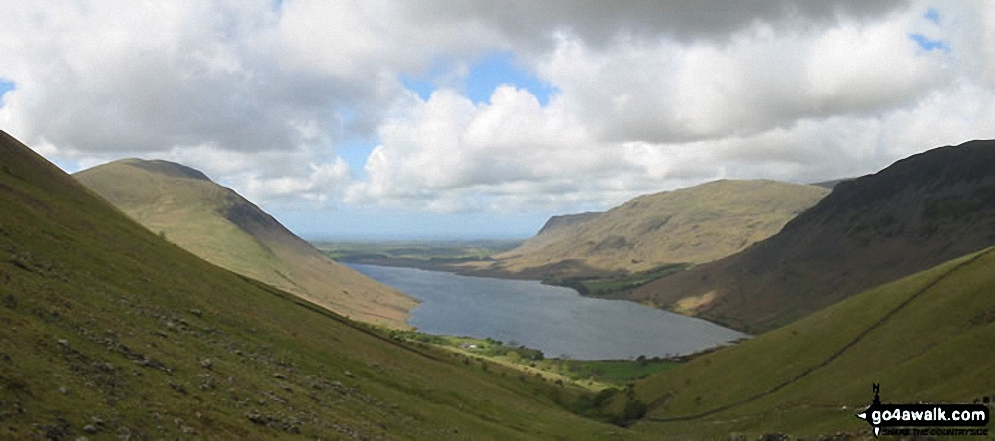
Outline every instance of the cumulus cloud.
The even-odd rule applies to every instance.
[[[377,200],[405,204],[430,203],[429,210],[483,209],[505,196],[525,196],[537,186],[554,191],[558,180],[577,181],[592,180],[626,171],[627,165],[613,160],[615,155],[608,146],[599,146],[580,123],[564,110],[560,102],[555,100],[544,108],[530,92],[503,85],[495,90],[488,104],[477,104],[451,90],[438,90],[426,102],[411,94],[396,106],[380,127],[381,144],[374,149],[365,168],[370,182],[358,183],[350,189],[349,201]]]
[[[452,93],[438,93],[425,102],[413,98],[397,102],[398,109],[381,127],[381,142],[367,164],[368,181],[350,188],[351,201],[368,199],[425,206],[439,210],[482,209],[481,205],[518,206],[566,201],[611,205],[641,193],[684,186],[719,178],[762,178],[809,182],[870,173],[900,158],[931,147],[995,134],[984,121],[991,95],[978,68],[972,44],[990,25],[977,23],[967,31],[958,28],[978,14],[963,5],[943,10],[946,22],[925,17],[926,5],[916,5],[861,19],[835,14],[819,26],[781,27],[754,18],[726,28],[726,39],[620,38],[595,46],[577,29],[549,27],[554,42],[548,52],[534,61],[536,72],[560,90],[547,106],[540,108],[526,90],[497,89],[489,105],[476,105]],[[929,50],[910,37],[921,32],[946,43],[952,50]]]
[[[800,119],[852,113],[872,114],[914,101],[948,76],[942,67],[947,55],[942,53],[917,54],[916,45],[906,36],[907,20],[894,20],[881,23],[865,24],[850,22],[819,32],[778,34],[763,26],[738,35],[725,45],[629,42],[616,44],[610,50],[594,51],[577,39],[562,35],[556,49],[540,67],[540,72],[560,87],[568,106],[576,113],[585,117],[585,122],[600,129],[603,138],[620,141],[683,142],[754,133],[788,125]]]
[[[50,155],[75,159],[82,164],[127,155],[144,156],[169,155],[193,158],[193,163],[234,178],[236,174],[273,174],[285,160],[304,160],[304,166],[295,168],[298,174],[263,180],[241,190],[262,194],[285,193],[289,181],[310,179],[309,162],[327,160],[317,167],[340,170],[348,165],[330,153],[342,138],[373,134],[382,110],[403,90],[396,78],[398,71],[424,69],[438,52],[461,54],[476,38],[455,38],[463,29],[423,31],[419,24],[383,21],[398,13],[390,2],[287,2],[279,9],[267,0],[250,2],[182,1],[154,5],[132,2],[76,2],[59,6],[30,2],[8,5],[0,22],[0,77],[16,83],[16,90],[5,95],[0,115],[3,127],[31,145],[44,145]],[[291,156],[269,164],[253,160],[252,156],[272,156],[276,152]],[[263,168],[258,170],[232,169],[232,163]],[[272,184],[272,193],[261,189]]]
[[[806,182],[868,173],[925,148],[993,135],[995,92],[995,7],[979,2],[949,2],[938,6],[918,1],[780,1],[729,4],[723,1],[636,1],[613,4],[597,1],[375,1],[259,0],[244,2],[182,0],[163,4],[82,1],[65,4],[14,2],[0,19],[0,77],[17,85],[4,95],[0,125],[51,158],[69,159],[82,167],[125,156],[158,157],[191,165],[264,204],[373,204],[436,212],[507,211],[525,209],[568,211],[607,207],[639,194],[690,185],[717,178],[766,178]],[[518,66],[556,90],[542,102],[522,85],[497,86],[488,102],[474,102],[460,91],[471,66],[496,53],[511,54]],[[375,145],[361,169],[352,169],[340,153],[342,144],[360,139]],[[403,79],[431,74],[438,89],[425,100],[404,88]]]

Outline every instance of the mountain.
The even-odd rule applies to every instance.
[[[784,325],[866,289],[927,269],[945,261],[995,244],[995,141],[973,141],[961,145],[938,148],[901,160],[875,174],[839,183],[829,196],[788,223],[779,233],[736,254],[643,286],[632,293],[630,298],[707,319],[745,332],[762,332]]]
[[[540,278],[564,277],[650,270],[665,264],[682,263],[699,264],[727,256],[775,233],[790,219],[822,198],[829,191],[819,187],[758,180],[754,181],[721,180],[689,188],[641,196],[603,213],[587,213],[552,217],[536,236],[515,249],[495,256],[494,270]]]
[[[151,230],[209,262],[292,293],[351,318],[397,328],[407,328],[405,321],[417,301],[329,259],[308,243],[296,236],[271,216],[232,190],[216,184],[201,172],[179,164],[158,160],[125,159],[102,165],[78,173],[73,176],[86,186],[111,202],[128,215]]]
[[[815,435],[838,434],[830,439],[855,439],[839,433],[867,435],[871,426],[854,416],[870,405],[873,399],[872,384],[880,384],[880,400],[885,403],[970,403],[995,397],[995,353],[990,350],[995,334],[995,248],[989,248],[853,296],[791,324],[637,382],[634,396],[647,404],[647,416],[636,428],[663,437],[678,435],[683,439],[725,439],[729,433],[758,434],[776,432],[818,439]]]
[[[554,385],[493,364],[390,337],[291,294],[208,263],[141,226],[7,134],[0,132],[0,309],[0,439],[193,439],[644,439],[649,437],[568,413],[555,404],[579,395],[573,387]]]

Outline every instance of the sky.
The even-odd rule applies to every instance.
[[[525,238],[535,233],[550,215],[608,209],[633,197],[721,179],[765,179],[809,183],[873,173],[901,158],[936,147],[995,137],[995,3],[970,1],[820,0],[729,2],[722,0],[627,1],[571,0],[252,1],[179,0],[170,2],[106,1],[43,2],[8,0],[0,9],[0,127],[70,173],[124,157],[173,160],[200,170],[261,206],[297,233],[308,239]]]

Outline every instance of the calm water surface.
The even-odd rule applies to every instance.
[[[419,299],[422,303],[413,310],[409,323],[425,333],[490,338],[538,349],[549,357],[568,356],[575,359],[626,359],[644,355],[648,357],[691,353],[738,339],[747,335],[701,320],[687,317],[625,301],[587,298],[568,288],[544,285],[536,281],[511,280],[465,276],[438,271],[356,264],[347,265],[370,277]]]

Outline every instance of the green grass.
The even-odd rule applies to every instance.
[[[688,188],[637,197],[605,212],[552,228],[530,239],[516,249],[495,256],[494,269],[510,273],[535,275],[540,279],[582,277],[620,272],[629,273],[650,271],[663,265],[685,262],[699,264],[715,260],[735,253],[778,232],[788,221],[823,198],[830,190],[820,187],[759,180],[753,181],[720,180]]]
[[[386,332],[356,323],[285,292],[208,263],[142,227],[5,134],[0,134],[0,265],[0,439],[75,438],[85,435],[97,440],[131,434],[132,439],[170,439],[202,437],[216,439],[384,438],[389,439],[644,439],[653,438],[575,415],[563,407],[587,392],[531,377],[489,362],[473,360],[428,345],[391,340]]]
[[[571,382],[586,389],[597,391],[608,388],[626,387],[633,381],[650,375],[668,370],[686,362],[693,357],[660,358],[651,358],[641,357],[635,360],[580,360],[553,358],[546,358],[541,351],[512,343],[508,345],[496,340],[457,336],[424,334],[416,331],[394,331],[389,333],[391,339],[422,343],[458,352],[464,355],[487,359],[517,369],[530,375],[538,373],[552,381]]]
[[[578,378],[586,377],[601,382],[620,385],[658,373],[669,370],[682,364],[676,361],[662,360],[651,360],[644,362],[640,362],[629,360],[600,360],[596,361],[576,361],[573,370]]]
[[[596,297],[618,299],[627,299],[632,290],[651,282],[672,275],[689,268],[692,264],[684,263],[678,263],[664,265],[644,271],[607,277],[577,277],[555,278],[544,282],[572,288],[582,295]]]
[[[416,300],[333,262],[285,228],[271,217],[233,191],[216,184],[194,170],[170,162],[127,159],[106,164],[76,173],[76,179],[111,202],[130,217],[166,239],[217,265],[303,297],[337,312],[360,320],[398,328],[407,328],[408,311],[417,305]]]
[[[995,393],[995,357],[990,349],[995,333],[995,251],[968,256],[853,297],[784,328],[692,360],[636,382],[634,388],[594,392],[552,382],[494,362],[421,343],[393,340],[388,332],[351,321],[283,291],[209,264],[136,223],[3,133],[0,144],[0,374],[0,439],[77,438],[91,424],[100,439],[126,434],[139,439],[181,438],[252,439],[346,438],[431,439],[724,439],[729,432],[757,434],[775,431],[806,435],[867,431],[867,426],[852,415],[871,401],[870,384],[882,383],[882,399],[889,402],[940,401],[964,402]],[[639,416],[644,410],[648,417],[626,429],[592,420],[617,415]]]
[[[348,262],[359,262],[375,260],[382,261],[390,260],[445,264],[484,260],[495,254],[509,250],[520,244],[520,241],[489,240],[463,241],[452,241],[440,240],[438,241],[366,241],[338,242],[319,241],[314,243],[316,247],[332,259]]]
[[[806,435],[841,431],[855,433],[868,430],[868,425],[852,416],[871,402],[871,383],[881,383],[881,399],[887,402],[971,402],[977,398],[995,394],[995,356],[990,349],[995,336],[995,252],[990,248],[855,296],[793,324],[705,356],[637,383],[635,397],[648,404],[648,419],[639,425],[639,430],[675,435],[718,436],[731,432],[758,433],[775,431]]]

